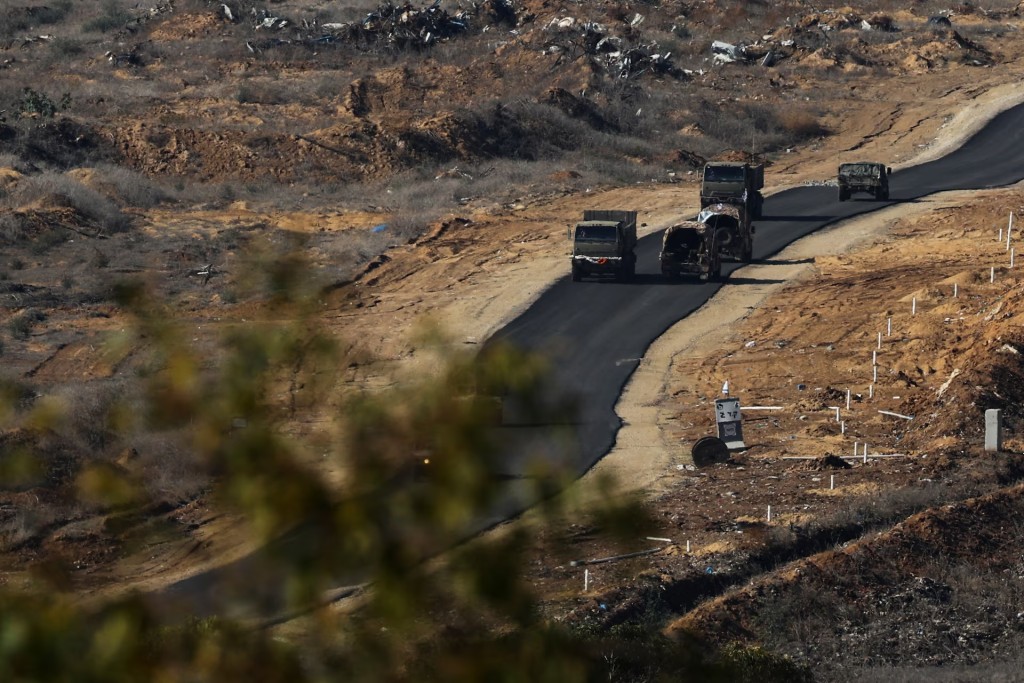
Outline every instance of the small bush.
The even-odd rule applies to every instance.
[[[14,200],[23,204],[38,202],[46,202],[71,208],[96,225],[101,231],[111,233],[126,230],[131,224],[131,219],[120,211],[116,205],[98,192],[63,174],[50,172],[28,177],[19,184],[14,194]]]
[[[157,184],[145,176],[130,169],[102,162],[95,167],[98,174],[98,184],[102,187],[109,188],[111,195],[123,205],[141,208],[151,208],[169,199],[169,195]]]
[[[8,325],[11,335],[16,339],[22,340],[27,339],[36,324],[45,320],[46,318],[45,314],[35,309],[30,308],[11,319]]]

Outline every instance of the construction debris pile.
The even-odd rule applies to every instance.
[[[399,49],[423,49],[468,32],[477,20],[484,24],[483,31],[495,24],[506,24],[514,27],[518,20],[516,10],[511,0],[483,0],[473,3],[469,9],[461,9],[453,14],[440,7],[440,0],[435,0],[431,5],[417,9],[409,2],[399,4],[384,2],[360,21],[323,23],[307,20],[298,23],[264,9],[251,8],[250,15],[253,29],[257,31],[283,31],[290,28],[294,33],[292,38],[277,37],[247,42],[251,52],[281,45],[304,45],[310,47],[341,43],[363,47],[386,45]],[[221,18],[233,23],[240,21],[239,12],[227,4],[221,3]]]
[[[585,57],[598,67],[618,78],[631,78],[647,73],[681,77],[684,73],[673,65],[670,52],[661,52],[656,42],[642,43],[629,36],[637,34],[635,30],[644,20],[644,15],[636,14],[626,25],[628,36],[614,35],[605,25],[592,21],[583,21],[573,17],[553,18],[544,27],[544,31],[552,36],[546,40],[545,53],[559,55],[559,59],[573,60]]]

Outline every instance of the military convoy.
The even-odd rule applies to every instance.
[[[659,258],[662,276],[673,279],[691,275],[706,281],[720,277],[722,260],[750,263],[753,256],[754,221],[762,217],[764,166],[740,162],[707,162],[701,179],[700,200],[701,210],[696,219],[671,226],[664,231]],[[572,247],[571,273],[573,282],[586,276],[610,275],[623,282],[634,279],[636,264],[636,211],[610,210],[584,211],[583,220],[568,231]],[[841,163],[838,172],[839,201],[845,201],[855,192],[871,193],[876,200],[889,200],[889,179],[892,169],[878,162]]]
[[[837,175],[838,185],[838,198],[841,202],[850,199],[852,193],[858,192],[872,194],[875,200],[883,201],[889,199],[889,176],[893,170],[881,163],[873,162],[852,162],[840,164]]]

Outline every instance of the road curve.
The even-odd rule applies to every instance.
[[[575,401],[578,413],[573,425],[551,427],[516,423],[515,415],[509,415],[503,441],[507,457],[502,468],[509,481],[501,500],[495,500],[491,514],[467,528],[467,536],[517,514],[530,502],[529,484],[515,479],[527,473],[527,462],[533,457],[559,458],[574,472],[581,475],[610,450],[622,423],[613,409],[624,386],[653,341],[712,297],[721,287],[742,286],[745,279],[732,275],[742,264],[723,264],[724,283],[670,282],[661,277],[658,262],[661,235],[657,232],[642,239],[638,246],[637,277],[633,283],[571,282],[568,271],[526,311],[492,336],[490,342],[506,342],[545,355],[550,362],[552,394]],[[1024,104],[1001,113],[956,151],[943,158],[895,173],[890,182],[891,201],[855,200],[839,203],[835,187],[802,187],[784,191],[766,198],[763,219],[756,223],[754,260],[764,260],[794,241],[829,224],[896,203],[911,201],[940,191],[993,188],[1024,180]],[[217,614],[238,617],[279,617],[288,607],[283,594],[284,576],[276,570],[272,558],[315,550],[315,539],[304,538],[301,531],[226,565],[180,581],[146,597],[170,619]],[[362,577],[349,576],[347,583],[358,583]],[[563,448],[568,430],[570,447]],[[644,207],[593,207],[639,209]]]
[[[661,233],[653,234],[639,241],[637,275],[633,283],[584,281],[574,284],[566,274],[522,314],[498,331],[492,338],[547,355],[553,371],[552,384],[579,402],[579,421],[575,428],[578,446],[569,465],[581,475],[611,449],[621,422],[613,410],[623,387],[654,340],[713,296],[722,287],[744,285],[743,279],[731,276],[742,264],[724,264],[722,283],[674,283],[661,277],[658,261]],[[839,203],[836,187],[799,187],[775,194],[765,199],[763,219],[756,222],[754,260],[766,259],[794,241],[834,222],[946,190],[983,189],[1009,185],[1024,179],[1024,104],[1001,113],[957,150],[937,160],[893,173],[890,183],[890,201],[878,202],[854,194],[854,199]],[[640,209],[644,207],[595,207],[604,208]]]

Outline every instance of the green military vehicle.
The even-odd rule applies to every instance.
[[[611,276],[620,281],[631,281],[635,274],[636,261],[635,248],[637,241],[637,212],[621,210],[586,210],[582,221],[569,230],[569,237],[572,242],[571,269],[572,280],[577,282],[586,276]]]
[[[742,204],[715,204],[702,209],[696,220],[714,230],[717,249],[722,258],[747,263],[752,261],[755,228],[749,215]]]
[[[852,193],[856,192],[872,194],[875,200],[885,201],[889,199],[889,179],[892,169],[880,163],[872,162],[851,162],[840,164],[838,171],[838,197],[841,202],[850,199]]]
[[[669,227],[664,231],[660,256],[661,272],[667,278],[674,279],[689,275],[704,280],[712,280],[721,277],[721,257],[714,227],[695,221],[687,221]]]
[[[743,162],[731,162],[713,161],[705,164],[702,176],[700,195],[701,208],[720,203],[742,204],[747,215],[756,220],[762,218],[763,197],[760,191],[764,186],[764,164],[755,165]]]

